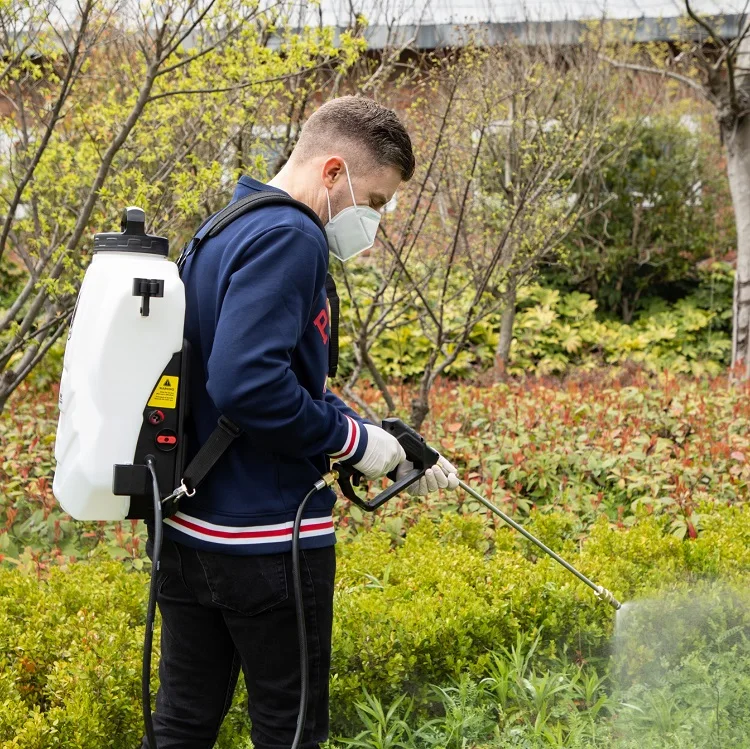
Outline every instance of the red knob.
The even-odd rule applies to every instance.
[[[164,452],[168,452],[176,448],[178,441],[178,435],[173,430],[167,429],[163,429],[155,436],[155,442],[158,449]]]

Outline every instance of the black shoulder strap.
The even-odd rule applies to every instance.
[[[177,262],[178,268],[181,272],[187,258],[198,250],[205,239],[214,237],[235,220],[241,216],[253,210],[270,205],[288,205],[296,208],[307,215],[324,233],[324,226],[318,216],[310,207],[286,194],[274,191],[260,191],[247,196],[229,205],[202,223],[192,240],[184,248]]]
[[[192,496],[198,486],[226,451],[242,432],[241,428],[222,415],[219,419],[217,425],[183,472],[181,485],[169,499],[178,500],[185,495]],[[164,507],[164,513],[166,516],[168,508]],[[176,511],[176,501],[172,511]]]
[[[178,268],[181,273],[187,258],[198,250],[206,238],[214,237],[235,220],[250,211],[269,205],[290,205],[305,213],[324,232],[324,227],[319,217],[310,207],[285,194],[273,191],[263,191],[254,193],[229,205],[203,222],[193,238],[184,248],[177,262]],[[173,513],[181,496],[191,495],[222,456],[242,432],[241,428],[222,415],[214,430],[183,472],[182,485],[171,495],[169,506],[165,508],[165,515]],[[339,346],[338,341],[339,299],[333,277],[328,273],[326,280],[326,290],[331,310],[330,318],[329,375],[336,376]]]
[[[326,279],[326,290],[330,311],[329,373],[330,377],[336,377],[339,355],[339,339],[338,335],[340,311],[340,302],[335,282],[331,274],[328,273]]]

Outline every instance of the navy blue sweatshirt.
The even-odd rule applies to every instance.
[[[182,499],[179,512],[165,521],[165,536],[188,546],[233,554],[259,554],[290,550],[293,519],[303,498],[333,461],[355,463],[361,459],[368,442],[363,420],[326,388],[330,328],[325,283],[329,260],[327,238],[314,221],[294,207],[281,205],[258,208],[235,220],[187,259],[182,275],[186,290],[185,336],[191,345],[190,415],[186,423],[189,459],[208,438],[222,413],[244,430],[191,498]],[[331,489],[319,491],[308,503],[301,529],[301,548],[317,548],[336,543],[331,513],[336,497]],[[232,203],[256,191],[275,189],[244,176],[237,183]]]

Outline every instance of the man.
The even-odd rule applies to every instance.
[[[333,462],[350,463],[370,480],[409,466],[397,440],[377,426],[367,423],[327,389],[329,329],[325,283],[330,252],[345,261],[373,244],[381,209],[415,170],[410,138],[394,113],[365,98],[345,97],[324,104],[306,123],[289,161],[267,186],[245,176],[238,181],[233,202],[259,190],[279,189],[310,207],[325,225],[325,234],[311,217],[292,205],[268,205],[239,217],[187,259],[183,272],[187,301],[185,335],[191,345],[191,417],[186,433],[194,452],[205,442],[222,413],[244,430],[192,497],[183,499],[178,513],[166,521],[157,596],[162,620],[160,679],[154,722],[158,749],[207,749],[213,746],[242,667],[247,685],[255,749],[289,749],[294,738],[300,697],[299,653],[291,573],[292,520],[304,496]],[[317,747],[328,736],[328,691],[335,564],[332,490],[323,490],[309,500],[301,528],[301,563],[309,658],[309,699],[302,747]],[[420,493],[457,485],[455,470],[444,459],[411,491]]]

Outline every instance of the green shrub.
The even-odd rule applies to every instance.
[[[439,526],[423,520],[408,532],[405,543],[389,552],[390,540],[384,533],[362,534],[340,551],[333,692],[341,717],[350,717],[344,707],[352,704],[363,687],[388,700],[404,690],[415,695],[425,683],[441,684],[466,672],[479,678],[491,660],[491,652],[513,644],[518,633],[541,634],[540,654],[550,656],[569,649],[579,658],[600,659],[612,630],[612,611],[598,603],[591,591],[548,557],[530,561],[510,529],[501,531],[495,552],[488,557],[473,535],[479,519],[446,517]],[[568,545],[564,551],[573,564],[624,600],[670,585],[677,585],[693,572],[684,542],[664,532],[663,524],[649,518],[629,532],[613,532],[605,521],[597,523],[581,552]],[[739,524],[750,529],[750,511],[740,515]]]
[[[534,372],[544,375],[566,373],[573,367],[592,369],[604,364],[615,365],[633,362],[653,371],[668,370],[674,374],[717,375],[728,365],[732,336],[727,324],[731,311],[732,270],[726,265],[715,263],[700,271],[704,284],[695,292],[672,304],[659,299],[647,300],[630,325],[597,316],[597,303],[588,296],[579,292],[564,294],[556,290],[534,285],[520,290],[509,371],[513,375]],[[711,293],[713,287],[725,293]]]
[[[8,749],[46,749],[50,747],[75,747],[80,749],[137,746],[141,735],[139,697],[140,658],[145,618],[145,578],[125,573],[120,564],[109,562],[74,565],[67,571],[55,568],[44,582],[12,570],[0,570],[0,741]]]
[[[573,664],[566,656],[538,659],[539,635],[532,640],[519,634],[515,645],[495,652],[481,679],[465,674],[444,686],[431,686],[429,701],[420,708],[418,701],[403,694],[389,704],[366,691],[356,710],[363,731],[341,743],[363,749],[413,749],[482,747],[539,749],[543,747],[635,749],[746,747],[750,728],[750,590],[704,581],[628,604],[618,614],[612,666],[608,678],[589,664]]]
[[[733,229],[722,228],[720,207],[729,203],[728,184],[721,163],[716,159],[713,137],[694,132],[673,115],[638,119],[623,119],[614,124],[605,151],[610,152],[585,179],[591,188],[586,198],[585,215],[568,238],[562,251],[562,262],[547,273],[551,280],[570,290],[586,291],[598,304],[599,308],[627,322],[646,296],[682,294],[696,281],[696,263],[710,256],[721,256],[734,247]]]
[[[513,342],[507,371],[514,375],[567,374],[576,368],[593,369],[606,365],[617,365],[634,362],[655,373],[666,369],[676,374],[716,375],[728,366],[731,343],[730,325],[733,281],[733,270],[727,263],[713,262],[694,271],[699,285],[691,292],[673,303],[654,297],[643,300],[631,323],[627,324],[602,314],[597,302],[586,294],[576,291],[566,293],[535,283],[519,289]],[[398,326],[384,332],[370,347],[369,354],[383,376],[408,380],[418,378],[423,372],[432,346],[423,334],[413,312],[409,312]],[[500,320],[500,311],[475,324],[465,349],[446,373],[452,377],[466,377],[494,365]],[[346,376],[354,366],[352,343],[355,326],[347,297],[342,298],[341,374]],[[363,295],[375,283],[374,270],[366,267],[357,271],[355,292]],[[463,303],[445,306],[446,321],[454,325],[462,313]]]
[[[354,736],[361,729],[356,708],[364,689],[387,704],[404,692],[414,698],[417,709],[427,711],[434,693],[429,684],[447,687],[464,679],[479,681],[497,668],[496,655],[517,645],[518,638],[539,638],[533,669],[541,679],[548,664],[562,669],[560,658],[602,662],[613,627],[613,611],[596,600],[592,592],[547,557],[533,561],[508,528],[498,532],[492,552],[488,553],[481,519],[446,516],[438,525],[425,519],[408,533],[404,544],[393,546],[389,532],[378,528],[339,547],[331,700],[334,731]],[[10,749],[48,749],[52,747],[107,747],[133,749],[140,736],[139,678],[147,577],[110,561],[90,561],[52,570],[43,580],[12,569],[0,569],[0,741]],[[719,574],[728,581],[747,575],[750,565],[745,541],[750,535],[750,510],[714,509],[706,516],[706,539],[684,541],[664,532],[663,524],[650,517],[630,530],[616,531],[599,521],[581,550],[565,547],[571,563],[626,601],[668,587],[679,588],[702,576]],[[239,747],[237,735],[247,738],[243,690],[239,690],[218,747]],[[707,546],[720,548],[719,560],[708,563]]]
[[[675,591],[629,605],[618,623],[612,675],[622,702],[616,726],[617,733],[625,738],[647,741],[649,746],[678,747],[745,746],[750,728],[750,593],[746,586],[734,588],[703,581],[684,591]]]
[[[468,747],[547,747],[611,747],[611,729],[606,720],[615,707],[615,701],[604,692],[604,680],[590,666],[580,667],[561,659],[548,660],[541,670],[534,657],[538,641],[519,636],[515,645],[494,653],[483,678],[477,680],[465,675],[445,686],[431,685],[428,709],[415,709],[416,702],[402,695],[386,706],[375,696],[365,692],[364,699],[355,705],[362,729],[354,739],[342,739],[341,743],[361,749],[427,749],[434,747],[461,749]]]

